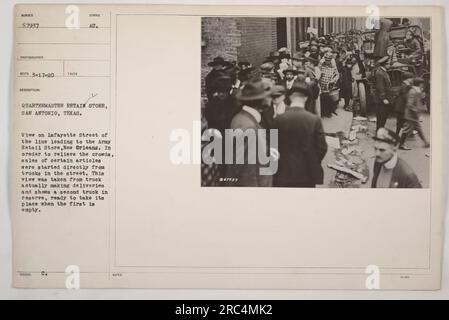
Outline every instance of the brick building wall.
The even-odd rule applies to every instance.
[[[277,50],[277,31],[276,18],[237,18],[238,29],[242,32],[241,45],[238,49],[238,61],[248,61],[255,66],[259,66],[269,54],[272,51]]]
[[[254,65],[259,66],[271,51],[277,50],[277,31],[276,18],[257,18],[211,17],[202,18],[202,68],[201,72],[202,86],[204,90],[204,78],[211,69],[207,64],[215,57],[220,56],[229,61],[248,61]]]
[[[215,57],[220,56],[229,61],[238,61],[238,49],[241,45],[241,33],[237,27],[237,22],[235,18],[223,17],[206,17],[202,19],[202,43],[201,58],[202,68],[201,73],[202,89],[204,89],[204,78],[211,69],[207,64],[215,58]]]

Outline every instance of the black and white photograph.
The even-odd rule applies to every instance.
[[[430,164],[430,74],[431,70],[430,51],[431,18],[425,17],[382,17],[372,20],[362,17],[214,17],[202,17],[201,26],[201,110],[202,146],[201,185],[207,187],[384,188],[429,188]]]
[[[270,299],[383,299],[448,297],[448,239],[447,198],[447,89],[447,8],[439,4],[364,4],[304,2],[249,4],[122,4],[66,3],[34,4],[13,0],[0,2],[4,49],[3,98],[4,142],[0,224],[3,229],[0,243],[2,279],[0,296],[12,299],[174,298],[230,299],[229,303],[178,302],[167,305],[164,318],[274,315],[286,318],[286,307],[271,306]],[[259,299],[262,303],[234,302],[244,298]]]

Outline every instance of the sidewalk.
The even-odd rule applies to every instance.
[[[351,128],[353,115],[352,112],[345,111],[343,108],[343,101],[341,100],[337,109],[338,116],[333,115],[332,118],[322,117],[323,126],[325,133],[336,133],[341,131],[345,134],[348,134]]]
[[[324,131],[327,134],[334,134],[338,132],[342,132],[344,136],[348,135],[352,125],[353,117],[352,112],[345,111],[343,108],[343,100],[341,100],[338,106],[337,111],[337,116],[333,115],[331,118],[323,117],[322,120]],[[318,187],[329,187],[336,173],[336,171],[328,167],[328,164],[334,164],[336,159],[334,151],[336,150],[330,146],[328,146],[328,150],[322,162],[322,165],[324,173],[324,178],[323,185],[319,185]]]

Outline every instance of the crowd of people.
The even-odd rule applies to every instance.
[[[307,45],[300,48],[292,55],[287,48],[282,48],[272,52],[257,69],[248,62],[229,62],[220,57],[215,58],[209,65],[213,67],[213,71],[205,78],[206,93],[209,100],[212,92],[219,83],[214,82],[221,77],[228,77],[227,81],[231,82],[232,89],[237,89],[250,78],[257,76],[273,86],[280,85],[289,90],[293,84],[301,82],[307,85],[311,93],[311,98],[308,102],[306,109],[310,112],[322,116],[330,117],[336,114],[337,99],[334,98],[340,90],[345,101],[345,108],[349,110],[352,97],[352,89],[354,80],[365,76],[364,66],[360,58],[360,38],[355,34],[344,38],[333,36],[313,37]]]
[[[224,138],[226,129],[258,130],[263,129],[278,129],[278,171],[272,176],[263,176],[258,173],[260,163],[239,165],[218,164],[213,168],[207,167],[203,175],[203,185],[268,186],[293,187],[313,187],[323,183],[323,171],[321,163],[327,151],[327,147],[321,117],[332,117],[337,115],[337,105],[343,98],[345,110],[357,113],[357,104],[353,103],[354,86],[356,81],[366,77],[365,65],[361,51],[362,43],[361,32],[353,31],[343,35],[328,35],[321,37],[313,37],[292,55],[286,47],[272,52],[258,68],[246,61],[239,62],[227,61],[220,56],[207,63],[212,69],[205,79],[205,98],[204,118],[208,128],[216,129],[218,135]],[[391,95],[391,81],[386,71],[387,63],[391,64],[391,58],[387,54],[382,30],[376,34],[376,61],[373,75],[376,93],[374,99],[377,121],[376,136],[380,142],[392,144],[391,157],[387,160],[381,156],[376,148],[376,161],[387,162],[395,156],[397,148],[409,150],[405,143],[408,138],[415,130],[423,140],[425,147],[429,146],[419,121],[424,80],[407,72],[397,99],[393,101]],[[384,128],[387,119],[393,108],[397,115],[397,128],[396,133]],[[406,185],[402,184],[398,187],[417,187],[419,183],[411,169],[407,167],[407,176],[412,175],[412,184]],[[409,39],[405,39],[413,48],[411,55],[416,58],[419,43]],[[257,136],[267,144],[266,153],[270,154],[269,138]],[[379,186],[391,185],[391,171],[387,182],[381,179]],[[380,172],[382,177],[383,170],[374,168],[376,181]]]

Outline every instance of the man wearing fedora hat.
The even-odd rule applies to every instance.
[[[212,67],[212,70],[206,75],[205,80],[205,88],[206,94],[209,100],[211,97],[211,85],[215,80],[221,76],[226,75],[225,69],[229,68],[233,65],[229,62],[224,60],[224,58],[220,57],[215,57],[212,61],[208,63],[208,66]]]
[[[344,100],[344,110],[349,111],[354,111],[350,105],[350,101],[351,101],[353,97],[352,93],[353,89],[354,78],[353,77],[352,71],[354,64],[352,60],[350,59],[346,59],[345,63],[340,73],[341,76],[340,81],[341,94]]]
[[[319,95],[319,89],[318,85],[309,71],[303,70],[297,76],[295,80],[295,85],[299,83],[300,83],[307,87],[309,91],[309,95],[307,100],[306,102],[305,109],[310,112],[316,114],[316,99]]]
[[[274,178],[274,185],[281,187],[314,187],[318,184],[323,184],[323,170],[321,166],[321,162],[327,151],[327,145],[320,117],[305,110],[306,104],[311,94],[310,89],[305,82],[297,82],[288,92],[287,98],[290,102],[289,107],[286,111],[275,119],[275,126],[278,130],[279,159],[278,170]]]
[[[238,73],[238,78],[240,82],[240,87],[247,81],[251,78],[254,72],[254,68],[252,67],[248,67],[244,69],[241,69]]]
[[[236,132],[235,141],[243,141],[243,146],[237,145],[235,149],[235,159],[233,164],[227,164],[227,171],[226,176],[232,180],[226,185],[240,186],[249,187],[247,186],[268,187],[272,186],[272,175],[265,175],[261,174],[261,168],[266,166],[260,162],[259,156],[253,164],[249,159],[250,151],[256,150],[251,148],[257,148],[257,153],[267,155],[269,148],[266,137],[266,135],[260,134],[265,128],[262,123],[262,114],[267,107],[266,99],[271,96],[271,87],[266,82],[259,78],[252,78],[243,85],[237,93],[236,97],[243,106],[240,112],[235,115],[231,121],[230,128]],[[248,134],[254,134],[256,139],[251,146],[251,140],[243,137]]]
[[[239,82],[239,87],[246,81],[251,77],[251,73],[254,71],[254,68],[250,62],[246,61],[241,61],[237,63],[236,68],[237,78]]]
[[[375,154],[375,160],[373,172],[372,188],[422,188],[421,184],[412,168],[402,159],[398,157],[397,152],[399,141],[399,137],[391,130],[384,128],[379,128],[376,133],[376,135],[373,139],[375,140],[374,148]]]
[[[223,57],[218,56],[213,59],[213,61],[209,62],[208,65],[209,66],[216,70],[219,69],[221,69],[224,65],[225,67],[226,62]]]
[[[384,127],[387,120],[392,107],[390,102],[391,96],[391,88],[392,86],[390,78],[387,72],[386,66],[389,60],[389,56],[384,56],[376,61],[377,68],[375,71],[375,89],[376,93],[373,98],[373,100],[376,106],[376,122],[377,120],[376,129],[377,130],[380,128]]]
[[[284,100],[285,100],[285,96],[286,90],[284,86],[280,85],[275,85],[272,90],[271,97],[272,97],[273,117],[274,118],[282,114],[286,111],[286,106]]]
[[[204,116],[206,120],[208,129],[214,129],[218,131],[221,138],[225,136],[225,130],[230,126],[232,118],[239,110],[239,106],[234,96],[231,92],[233,84],[233,80],[230,76],[222,75],[215,79],[210,85],[211,99],[207,99],[204,110]],[[212,166],[215,172],[214,176],[221,177],[225,176],[226,172],[226,166],[221,163],[214,163]],[[225,154],[224,146],[222,146],[222,154]]]
[[[228,128],[234,115],[239,111],[235,97],[231,94],[231,90],[233,83],[232,78],[226,75],[222,75],[214,80],[210,85],[211,98],[207,102],[205,106],[205,117],[209,128],[217,129],[224,137],[225,129]]]

